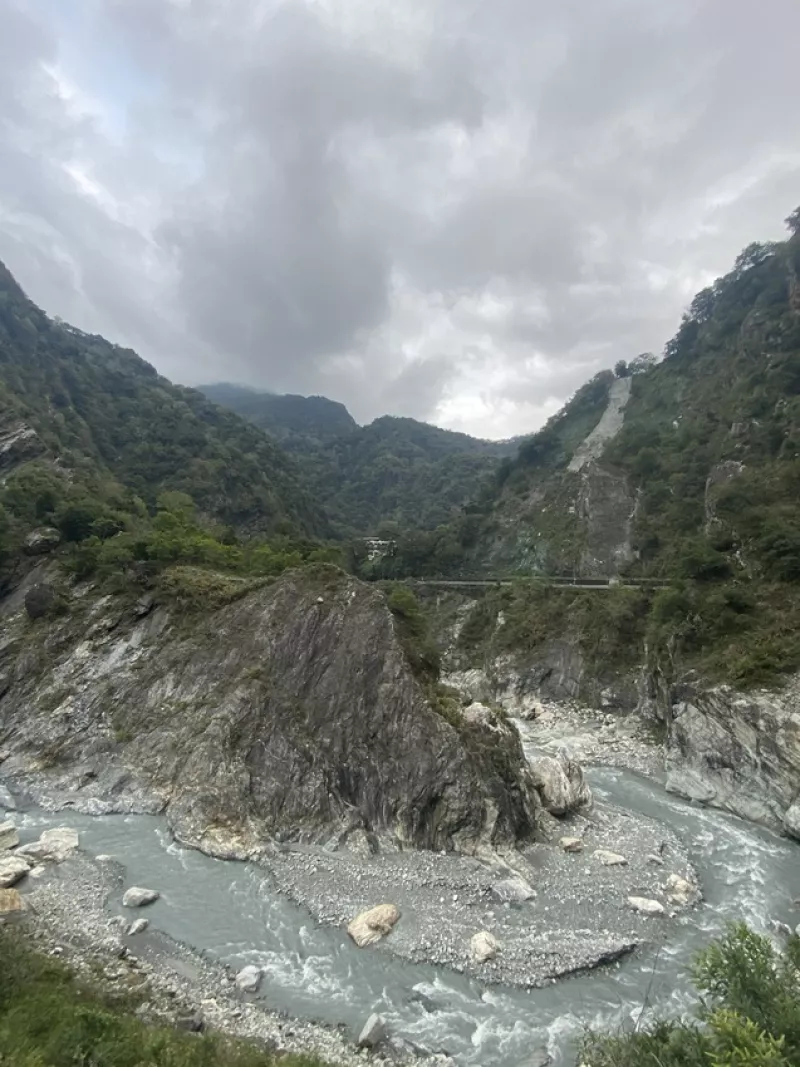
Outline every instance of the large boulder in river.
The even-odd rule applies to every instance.
[[[14,679],[0,706],[0,728],[12,751],[4,773],[29,788],[45,779],[53,789],[69,790],[72,804],[87,811],[163,810],[178,839],[222,856],[247,857],[271,837],[325,841],[335,832],[359,828],[423,848],[474,850],[490,845],[507,845],[532,835],[540,808],[516,730],[500,715],[465,717],[445,700],[409,645],[380,590],[331,567],[290,572],[271,585],[249,590],[245,582],[202,575],[203,594],[175,609],[162,604],[139,618],[107,596],[84,605],[80,618],[57,617],[31,642],[24,626],[10,633],[0,653],[0,669]],[[164,588],[182,588],[194,578],[184,572],[162,579]],[[50,713],[55,698],[60,700],[58,715]]]
[[[17,853],[41,862],[46,861],[60,863],[79,847],[79,835],[73,828],[65,827],[44,830],[38,840],[22,846],[18,849]]]
[[[145,887],[133,886],[126,890],[123,896],[122,902],[124,907],[140,907],[148,905],[158,900],[161,894],[158,891]]]
[[[554,815],[561,816],[590,805],[592,801],[591,791],[586,783],[580,765],[562,751],[556,757],[540,756],[531,761],[532,776],[545,810]]]
[[[376,943],[389,933],[399,920],[401,916],[399,909],[394,904],[383,904],[374,907],[360,914],[350,922],[347,928],[348,934],[359,947],[367,947]]]

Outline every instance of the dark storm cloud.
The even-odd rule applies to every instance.
[[[137,345],[167,373],[185,382],[227,377],[275,389],[334,394],[364,419],[388,409],[498,436],[528,430],[596,370],[646,349],[660,349],[692,294],[751,240],[779,236],[781,219],[800,199],[800,101],[794,88],[800,9],[793,0],[678,0],[670,6],[642,0],[501,0],[480,4],[451,0],[76,0],[75,28],[50,0],[0,0],[4,62],[0,74],[0,255],[48,310]]]

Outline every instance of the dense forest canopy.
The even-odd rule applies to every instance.
[[[475,494],[476,486],[491,479],[502,457],[514,453],[517,441],[490,442],[407,418],[384,416],[360,428],[344,406],[321,397],[278,396],[224,383],[201,388],[210,399],[225,405],[273,435],[293,455],[318,501],[323,505],[341,534],[352,536],[379,534],[394,536],[408,528],[431,529],[454,518]]]
[[[172,560],[228,566],[253,573],[272,573],[287,560],[305,558],[330,531],[324,511],[313,502],[292,462],[270,437],[233,413],[215,405],[197,391],[173,385],[131,351],[51,319],[28,300],[6,268],[0,265],[0,547],[7,567],[25,551],[33,555],[56,543],[67,547],[71,564],[78,573],[118,568],[135,562],[157,564]],[[269,538],[271,558],[256,549]]]

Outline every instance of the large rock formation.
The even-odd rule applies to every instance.
[[[419,847],[468,849],[510,843],[533,832],[537,802],[515,730],[473,717],[451,723],[439,714],[409,665],[382,593],[332,569],[291,573],[216,610],[185,612],[163,605],[142,610],[130,598],[73,596],[68,615],[46,622],[28,620],[17,599],[6,623],[0,670],[8,685],[0,702],[0,744],[11,752],[2,766],[3,779],[46,791],[88,811],[135,810],[165,811],[178,838],[215,854],[245,855],[270,837],[323,839],[358,826]]]
[[[693,685],[679,686],[676,702],[671,709],[667,747],[667,788],[671,791],[730,811],[745,818],[783,829],[800,839],[800,683],[796,680],[782,692],[761,691],[745,694],[724,686],[706,689]]]

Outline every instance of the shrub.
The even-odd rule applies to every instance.
[[[694,983],[702,996],[692,1021],[655,1021],[637,1033],[622,1035],[589,1035],[583,1047],[583,1062],[589,1067],[792,1067],[800,1062],[800,938],[792,935],[784,952],[779,952],[768,938],[757,934],[742,924],[736,924],[721,938],[699,954],[693,969]]]

